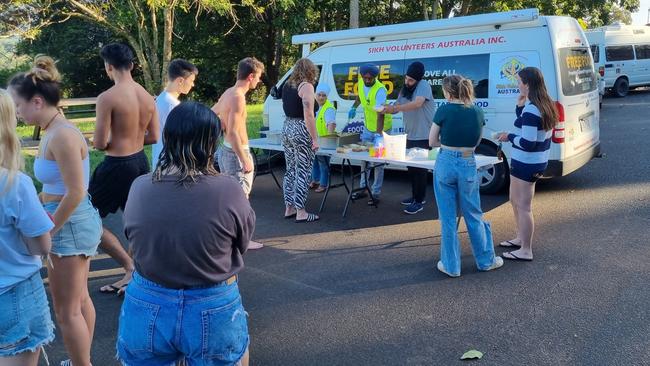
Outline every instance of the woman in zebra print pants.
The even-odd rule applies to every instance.
[[[286,171],[283,184],[285,206],[285,218],[296,217],[295,222],[312,222],[320,219],[316,214],[308,213],[305,209],[313,161],[315,153],[318,149],[318,143],[315,123],[314,108],[315,99],[314,86],[318,78],[318,70],[310,59],[303,58],[297,61],[292,74],[282,89],[283,109],[287,117],[284,123],[282,133],[282,143],[284,148],[286,165]]]

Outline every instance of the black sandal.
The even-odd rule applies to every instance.
[[[299,220],[295,220],[296,223],[303,223],[312,222],[316,221],[320,219],[320,217],[312,213],[308,213],[308,214],[307,218]]]

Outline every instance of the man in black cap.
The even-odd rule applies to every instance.
[[[423,80],[425,69],[422,63],[417,61],[410,64],[405,75],[405,84],[402,88],[395,104],[384,109],[384,113],[394,113],[403,112],[403,121],[407,137],[407,148],[420,148],[429,149],[428,137],[435,112],[435,105],[431,87],[427,81]],[[423,210],[425,201],[427,181],[427,169],[408,167],[412,185],[412,196],[400,202],[407,206],[403,211],[408,214],[415,214]]]

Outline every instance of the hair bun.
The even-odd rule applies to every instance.
[[[28,74],[28,76],[41,81],[58,82],[60,81],[60,75],[56,67],[55,62],[51,57],[44,55],[37,55],[34,61],[32,70]]]

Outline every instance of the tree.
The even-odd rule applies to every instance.
[[[349,7],[349,12],[350,16],[349,27],[351,29],[355,28],[359,28],[359,0],[350,0]]]
[[[74,18],[82,19],[99,25],[111,31],[114,35],[123,39],[133,48],[142,70],[145,87],[152,93],[158,92],[162,86],[166,74],[167,64],[171,61],[175,15],[177,10],[184,12],[194,11],[197,16],[204,12],[212,11],[222,16],[228,16],[231,21],[236,24],[235,5],[228,0],[46,0],[10,0],[0,5],[0,29],[3,33],[18,32],[27,37],[33,37],[44,27]],[[250,0],[242,0],[242,6],[253,8],[257,11],[262,10]]]

